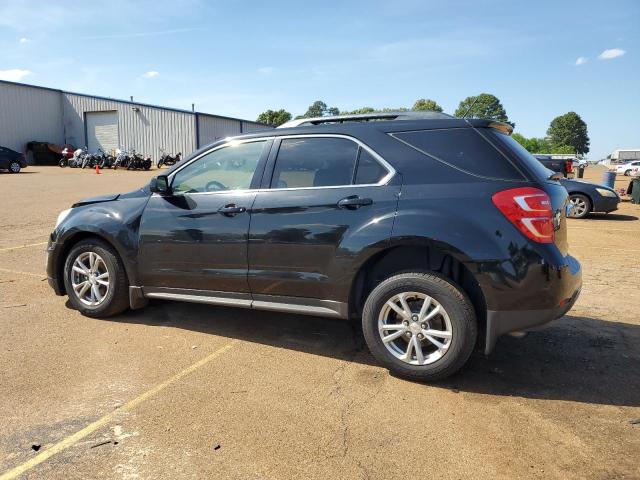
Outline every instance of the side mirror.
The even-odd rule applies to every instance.
[[[168,177],[165,175],[158,175],[160,176],[153,177],[149,185],[150,191],[153,193],[157,193],[162,195],[166,195],[172,193],[169,184]]]

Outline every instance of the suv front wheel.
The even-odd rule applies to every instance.
[[[64,269],[64,283],[71,305],[84,315],[97,318],[103,318],[118,314],[127,309],[129,305],[128,292],[128,283],[123,265],[114,249],[109,245],[101,240],[92,238],[81,241],[72,248],[66,259]]]
[[[386,279],[371,292],[365,303],[362,319],[363,332],[370,350],[377,360],[398,376],[421,381],[433,381],[452,375],[466,363],[473,350],[477,335],[477,325],[474,310],[468,298],[460,289],[443,277],[425,273],[404,273]]]

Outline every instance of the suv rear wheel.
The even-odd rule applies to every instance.
[[[73,307],[84,315],[91,317],[102,318],[118,314],[127,309],[129,305],[128,292],[128,283],[123,266],[117,254],[110,245],[97,239],[88,239],[80,242],[72,248],[66,259],[64,269],[64,281],[67,294]]]
[[[446,279],[433,274],[419,273],[405,273],[386,279],[372,291],[366,301],[362,318],[363,333],[370,350],[377,360],[397,375],[414,380],[429,381],[441,379],[458,371],[467,361],[473,350],[477,335],[477,327],[474,310],[468,298],[461,290]]]

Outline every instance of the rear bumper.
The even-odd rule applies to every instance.
[[[494,347],[497,340],[500,336],[510,332],[531,330],[546,324],[563,316],[572,308],[580,294],[580,286],[570,297],[562,301],[560,306],[551,309],[535,310],[509,311],[487,311],[485,350],[486,355],[490,354]]]

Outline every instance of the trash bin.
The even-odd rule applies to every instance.
[[[637,177],[632,180],[632,184],[631,201],[634,204],[640,204],[640,177]]]
[[[605,171],[602,178],[602,183],[606,186],[613,189],[615,185],[616,173],[615,171]]]

